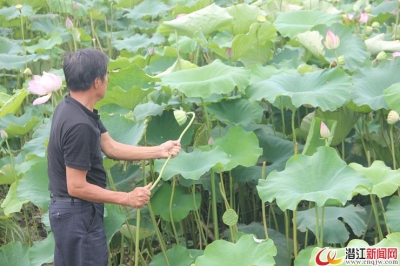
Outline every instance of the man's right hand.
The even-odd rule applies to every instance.
[[[143,208],[148,203],[150,199],[151,193],[150,189],[153,183],[149,183],[149,184],[143,187],[138,187],[136,188],[132,191],[127,193],[128,197],[128,203],[127,205],[132,207],[135,208]]]

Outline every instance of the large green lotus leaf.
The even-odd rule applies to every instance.
[[[202,151],[198,149],[194,149],[192,153],[187,153],[182,150],[178,155],[178,156],[169,161],[164,171],[162,178],[165,180],[169,180],[174,176],[180,174],[184,179],[198,180],[204,174],[212,168],[217,165],[221,165],[221,166],[230,162],[230,159],[226,153],[222,149],[218,147],[214,149],[209,151]],[[155,160],[154,167],[156,171],[159,171],[166,160]]]
[[[22,201],[18,198],[17,194],[17,190],[19,181],[15,181],[17,182],[12,183],[8,190],[7,196],[1,204],[1,209],[2,207],[6,216],[12,213],[20,212],[23,205],[25,203],[29,202],[29,200]]]
[[[312,120],[309,131],[307,137],[306,143],[302,152],[302,154],[307,155],[311,155],[315,153],[319,147],[327,145],[330,146],[337,127],[336,128],[337,122],[333,120],[326,120],[316,117],[315,116]],[[320,129],[322,122],[327,126],[329,130],[331,135],[332,136],[328,138],[326,145],[325,143],[325,139],[322,138],[320,133]]]
[[[12,95],[6,94],[8,93],[0,92],[0,107],[2,107],[5,103],[11,99]],[[6,89],[0,85],[0,88],[5,91],[6,91]]]
[[[232,55],[231,59],[233,61],[246,56],[250,50],[256,47],[258,50],[258,56],[261,57],[262,52],[264,55],[264,50],[260,46],[273,39],[277,36],[276,30],[270,21],[266,21],[261,23],[260,22],[252,24],[248,33],[244,34],[239,34],[234,37],[232,41]]]
[[[239,67],[232,67],[226,65],[217,59],[210,64],[202,67],[179,71],[177,72],[173,72],[162,77],[162,85],[169,86],[180,91],[189,97],[198,97],[207,98],[211,96],[211,94],[226,94],[232,91],[236,86],[240,89],[246,88],[249,83],[249,71]]]
[[[386,208],[387,208],[386,212],[385,213],[387,221],[387,223],[389,227],[392,232],[400,232],[400,225],[399,221],[400,213],[400,197],[396,196],[392,196]]]
[[[35,131],[32,136],[32,139],[25,143],[23,147],[24,151],[28,154],[30,153],[40,157],[45,157],[46,155],[47,145],[50,133],[51,122],[50,119],[43,119],[42,122],[43,122]]]
[[[52,232],[50,232],[46,238],[40,241],[35,242],[33,245],[29,250],[29,252],[30,266],[40,266],[47,263],[52,263],[54,259],[54,249],[55,245],[54,236]]]
[[[42,160],[33,165],[24,175],[19,183],[17,191],[18,198],[24,201],[27,200],[31,201],[33,204],[47,211],[50,203],[50,193],[48,189],[49,180],[47,172],[47,162],[44,158]]]
[[[313,264],[311,264],[311,260],[310,260],[312,252],[315,247],[316,246],[308,246],[305,248],[300,250],[297,257],[295,258],[294,262],[294,266],[315,265]],[[312,257],[314,260],[315,262],[315,257]]]
[[[347,230],[345,224],[347,224],[355,235],[360,236],[367,231],[367,226],[364,220],[365,220],[366,212],[363,207],[350,205],[344,208],[336,207],[324,207],[324,218],[323,225],[324,235],[323,240],[327,243],[333,243],[337,244],[346,242],[349,238],[350,233]],[[316,235],[317,221],[315,207],[307,210],[297,212],[297,227],[301,232],[305,232],[307,229],[311,230]],[[318,208],[318,224],[322,225],[322,208]],[[321,230],[320,226],[318,230]]]
[[[25,62],[29,63],[33,62],[37,62],[39,60],[43,60],[45,61],[50,59],[51,58],[47,55],[37,54],[32,54],[24,56],[25,55],[16,55],[4,54],[0,54],[0,69],[11,70],[21,70],[25,69]]]
[[[348,165],[358,172],[364,175],[367,179],[371,180],[372,184],[372,192],[364,188],[360,188],[357,190],[360,194],[365,195],[373,194],[381,198],[392,195],[397,190],[400,185],[400,169],[393,170],[389,167],[387,167],[383,161],[375,160],[370,167],[363,167],[362,165],[355,163],[351,163]]]
[[[159,79],[151,77],[147,74],[146,74],[142,68],[135,64],[133,65],[131,64],[126,66],[122,60],[118,60],[119,64],[116,62],[114,66],[122,69],[115,71],[111,71],[108,77],[109,79],[108,88],[120,87],[123,91],[128,91],[135,86],[144,89],[152,88]]]
[[[178,58],[173,65],[164,71],[157,75],[155,76],[160,78],[163,76],[170,73],[188,69],[197,68],[198,66],[194,64],[189,61],[179,58]]]
[[[126,220],[126,214],[121,210],[120,206],[113,204],[105,204],[106,216],[105,214],[104,221],[104,226],[108,245],[111,241],[111,240],[115,233],[119,231],[122,225]]]
[[[355,189],[361,186],[371,187],[371,182],[340,159],[335,149],[328,147],[320,147],[312,156],[308,156],[300,154],[292,157],[288,160],[284,171],[280,172],[274,171],[269,174],[266,180],[259,180],[257,188],[260,198],[266,202],[272,202],[275,198],[278,206],[283,210],[295,210],[300,201],[305,200],[315,202],[317,206],[322,207],[329,200],[335,201],[344,204],[352,198]]]
[[[173,111],[164,111],[162,115],[153,117],[150,121],[146,133],[146,142],[151,145],[158,145],[166,141],[171,140],[177,140],[184,129],[185,129],[189,122],[189,118],[183,126],[179,126],[173,114]],[[193,125],[189,127],[189,128],[183,136],[181,142],[182,147],[187,145],[191,143],[194,132]]]
[[[365,63],[371,56],[366,47],[364,40],[353,32],[349,27],[342,24],[337,23],[329,27],[326,25],[319,25],[312,29],[318,31],[323,36],[325,41],[326,32],[329,28],[332,32],[340,37],[340,44],[338,48],[334,50],[330,50],[325,47],[325,57],[327,61],[331,62],[336,61],[336,56],[344,56],[345,63],[342,68],[353,72],[359,69],[364,67]]]
[[[389,109],[389,108],[385,100],[384,91],[392,85],[396,83],[400,82],[400,75],[397,74],[396,69],[400,68],[400,57],[396,57],[391,60],[383,61],[377,66],[373,68],[372,67],[368,68],[364,67],[359,69],[353,76],[354,88],[352,92],[351,97],[354,103],[359,106],[367,105],[373,110],[385,109]]]
[[[236,5],[228,6],[226,9],[228,13],[232,16],[234,20],[232,24],[234,25],[231,28],[227,28],[227,31],[231,32],[234,35],[241,34],[245,34],[249,31],[250,27],[253,23],[258,22],[258,17],[261,16],[265,17],[266,13],[257,6],[246,4],[238,4]]]
[[[268,238],[272,239],[275,246],[277,250],[277,255],[273,257],[277,266],[285,266],[289,264],[288,260],[291,256],[293,244],[293,239],[287,239],[285,235],[273,229],[269,228],[267,230],[268,234]],[[238,224],[238,231],[248,234],[253,234],[259,239],[264,239],[266,238],[265,234],[264,227],[261,223],[257,222],[253,222],[247,225],[243,224]],[[229,239],[230,232],[228,235],[228,230],[226,230],[224,235]],[[288,242],[289,244],[289,250],[288,247]]]
[[[338,109],[333,111],[323,111],[320,109],[316,109],[315,116],[323,119],[324,120],[333,120],[337,121],[337,124],[331,144],[332,146],[336,146],[342,142],[354,128],[354,126],[359,119],[360,115],[359,113],[353,111],[345,106],[343,106]]]
[[[95,108],[98,109],[108,104],[116,104],[127,109],[132,110],[150,93],[155,89],[142,89],[135,86],[127,91],[126,91],[118,87],[114,87],[108,91],[103,99],[96,103]]]
[[[0,128],[1,128],[7,132],[9,138],[12,138],[16,136],[21,136],[26,134],[29,132],[41,121],[39,117],[33,115],[32,111],[28,111],[21,116],[16,116],[12,114],[8,114],[1,118],[0,123]]]
[[[184,247],[180,245],[174,245],[173,247],[167,250],[166,254],[168,259],[169,265],[180,266],[185,266],[192,265],[197,256],[193,256],[193,251],[189,250]],[[165,259],[162,253],[158,253],[158,254],[154,256],[149,266],[165,266],[166,264]]]
[[[130,241],[135,241],[136,239],[136,228],[138,227],[131,225],[123,224],[120,229],[120,232],[127,238],[132,240]],[[149,229],[145,228],[140,228],[139,231],[139,240],[142,240],[146,238],[154,235],[154,232]]]
[[[252,103],[245,99],[241,98],[237,99],[229,100],[224,100],[220,102],[211,104],[206,109],[219,120],[226,123],[231,123],[235,125],[239,125],[246,126],[250,124],[255,123],[256,124],[260,122],[263,115],[263,107],[258,103]]]
[[[127,118],[128,117],[132,114],[132,117],[136,120],[142,120],[148,117],[155,116],[161,116],[167,104],[162,104],[160,105],[155,103],[151,101],[148,102],[143,104],[141,104],[137,105],[133,111],[132,113],[127,114]]]
[[[274,23],[275,26],[282,36],[292,39],[296,37],[300,33],[306,32],[315,26],[319,24],[324,24],[331,25],[341,19],[340,15],[334,14],[329,14],[324,11],[315,9],[317,10],[302,10],[287,12],[282,12],[277,14],[277,17]]]
[[[214,241],[205,248],[204,255],[198,257],[195,262],[195,266],[208,266],[221,265],[238,266],[251,265],[266,266],[275,265],[274,257],[277,252],[276,248],[271,239],[265,240],[259,240],[254,237],[254,235],[243,235],[235,244],[224,240],[218,240]]]
[[[48,39],[40,39],[37,44],[32,45],[30,46],[26,46],[26,50],[30,53],[37,53],[35,52],[41,53],[45,53],[47,49],[48,50],[51,50],[54,46],[62,44],[63,41],[61,35],[56,31],[54,31],[50,36],[50,38]]]
[[[322,44],[323,36],[317,31],[307,31],[297,35],[296,40],[315,57],[323,61],[325,61],[324,56],[325,53],[324,48]]]
[[[384,94],[385,101],[390,109],[395,111],[398,113],[400,113],[400,106],[399,101],[400,103],[400,82],[393,84],[383,91],[383,96]]]
[[[0,265],[5,266],[23,266],[30,265],[29,256],[29,245],[26,243],[22,243],[18,241],[14,241],[6,244],[1,247],[0,252]]]
[[[229,14],[226,9],[218,6],[214,3],[202,9],[180,17],[170,21],[164,21],[161,28],[159,30],[162,34],[167,34],[176,30],[179,35],[184,35],[189,37],[193,37],[196,32],[201,30],[204,35],[206,36],[213,32],[214,32],[227,25],[230,24],[233,19]]]
[[[125,144],[134,145],[138,144],[142,138],[146,129],[147,123],[146,121],[134,121],[123,116],[118,114],[114,114],[102,113],[101,115],[101,119],[108,131],[111,137],[117,141]]]
[[[16,91],[12,97],[0,108],[0,118],[1,118],[8,114],[15,114],[20,108],[25,98],[28,94],[28,91],[24,89],[22,89],[17,91]]]
[[[11,39],[6,38],[4,37],[0,37],[0,53],[3,54],[15,54],[24,53],[24,51],[20,43]]]
[[[280,73],[265,80],[252,84],[245,90],[250,99],[260,101],[264,99],[272,103],[276,101],[279,96],[287,96],[296,108],[306,104],[315,107],[320,107],[323,111],[328,110],[333,111],[342,106],[349,99],[352,86],[351,77],[338,67],[334,69],[324,70],[307,73],[303,75],[297,74]]]
[[[260,142],[260,146],[263,150],[262,156],[259,161],[266,161],[266,166],[264,170],[264,176],[268,176],[269,173],[275,170],[280,171],[284,170],[286,163],[289,158],[293,156],[294,151],[293,142],[274,135],[266,132],[260,128],[255,131],[256,134]],[[238,166],[232,169],[231,173],[233,178],[238,182],[243,183],[247,183],[253,186],[257,185],[258,181],[262,176],[262,166],[257,164],[253,166],[248,167]],[[302,150],[302,145],[299,145],[299,150]]]
[[[221,138],[215,139],[213,147],[218,147],[222,148],[229,157],[230,161],[222,166],[217,166],[219,173],[219,169],[226,171],[230,170],[239,165],[248,167],[256,164],[259,157],[262,153],[262,150],[259,146],[259,142],[254,132],[246,132],[242,127],[238,126],[233,126],[228,129],[227,134]]]
[[[184,219],[188,215],[190,211],[195,210],[199,208],[201,204],[201,194],[196,193],[194,198],[192,194],[188,194],[186,189],[180,186],[176,186],[173,197],[172,206],[172,216],[174,222],[179,222]],[[160,215],[165,221],[171,222],[170,211],[170,200],[172,193],[172,189],[171,185],[164,183],[150,199],[153,210],[156,215]]]
[[[15,182],[14,167],[10,164],[5,164],[7,165],[3,165],[0,169],[0,185],[9,184],[11,184]],[[20,178],[20,176],[17,177]]]
[[[129,9],[125,8],[123,10],[128,12],[123,15],[123,17],[127,17],[127,18],[136,20],[139,19],[146,17],[150,17],[154,19],[160,14],[162,14],[170,10],[170,7],[165,4],[165,3],[158,0],[145,0],[139,4],[134,7],[133,9]]]
[[[30,17],[35,14],[34,13],[32,6],[32,5],[25,3],[21,6],[23,7],[19,10],[13,5],[9,7],[3,6],[2,7],[0,10],[0,16],[4,16],[7,21],[17,18],[21,15],[24,17]]]
[[[157,45],[162,44],[165,40],[164,36],[161,35],[156,33],[150,38],[145,34],[141,34],[136,34],[130,37],[125,38],[121,40],[119,39],[115,39],[112,41],[112,45],[119,51],[126,50],[134,54],[140,50],[147,48],[153,45]]]

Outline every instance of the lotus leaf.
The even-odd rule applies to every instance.
[[[260,198],[265,202],[272,202],[275,198],[279,207],[283,210],[289,209],[296,210],[298,203],[303,200],[315,202],[318,207],[324,206],[328,200],[333,200],[339,203],[344,204],[351,199],[356,188],[362,186],[369,188],[371,185],[370,181],[366,179],[362,175],[351,168],[341,159],[333,148],[327,147],[321,147],[311,156],[301,155],[296,155],[290,158],[287,162],[285,170],[281,172],[274,171],[269,174],[266,180],[259,180],[257,188]]]
[[[240,89],[246,88],[249,82],[249,71],[242,68],[228,66],[217,59],[211,64],[201,67],[173,72],[163,76],[161,84],[178,90],[189,97],[200,97],[207,98],[214,94],[226,94],[232,91],[236,86]]]
[[[365,222],[366,218],[366,212],[362,207],[350,205],[344,208],[336,207],[324,207],[324,213],[323,222],[324,242],[334,244],[345,243],[349,238],[350,233],[348,232],[344,223],[348,225],[357,236],[361,236],[366,231],[367,227]],[[308,229],[311,230],[315,235],[316,231],[316,221],[317,221],[315,209],[314,208],[303,211],[297,211],[297,226],[300,231],[304,232]],[[322,209],[319,207],[318,214],[319,225],[322,225]]]
[[[254,235],[243,235],[238,241],[237,243],[233,243],[223,240],[217,240],[208,245],[204,251],[204,255],[198,257],[195,262],[195,266],[209,266],[224,265],[237,266],[250,265],[267,266],[276,264],[273,258],[276,255],[277,251],[271,239],[265,240],[259,240],[254,237]]]
[[[264,99],[273,104],[279,97],[286,96],[290,99],[290,105],[292,104],[297,108],[303,105],[310,105],[314,107],[319,107],[323,110],[328,110],[333,111],[342,106],[349,98],[352,85],[351,78],[342,70],[337,68],[328,70],[321,70],[304,74],[294,74],[282,73],[275,75],[268,79],[252,84],[245,90],[250,100],[255,100],[260,101]]]

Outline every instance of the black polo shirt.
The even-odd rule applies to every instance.
[[[48,146],[48,162],[49,190],[56,196],[68,197],[66,178],[66,166],[81,170],[88,170],[86,178],[89,183],[105,188],[106,184],[106,173],[103,167],[103,160],[100,143],[101,134],[107,132],[99,117],[96,110],[93,112],[68,95],[57,106],[53,115],[49,141]]]

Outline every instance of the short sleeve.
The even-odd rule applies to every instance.
[[[102,134],[107,132],[107,130],[101,120],[99,118],[98,122],[98,126],[100,130],[101,135]]]
[[[80,123],[75,125],[68,130],[65,135],[63,141],[64,153],[64,157],[65,165],[72,168],[83,170],[91,170],[91,159],[94,155],[97,146],[99,145],[100,133],[99,131],[94,130],[94,128],[84,123]]]

